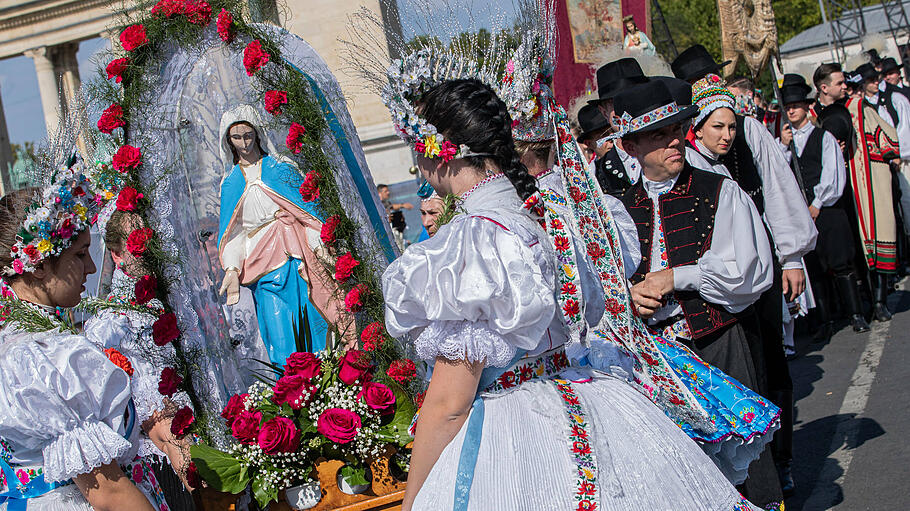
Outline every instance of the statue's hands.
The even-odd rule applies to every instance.
[[[235,269],[230,269],[225,273],[225,277],[219,290],[219,294],[226,295],[226,305],[236,305],[239,301],[239,289],[240,285],[239,280],[239,272]]]

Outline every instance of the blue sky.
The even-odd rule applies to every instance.
[[[24,56],[0,60],[0,94],[2,98],[4,112],[11,142],[20,143],[27,141],[39,142],[46,136],[46,131],[43,112],[39,95],[37,77],[32,59]],[[94,64],[90,62],[92,55],[109,47],[111,43],[107,39],[97,38],[81,42],[77,55],[81,80],[85,83],[94,77]]]

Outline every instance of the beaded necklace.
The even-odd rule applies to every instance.
[[[466,201],[471,194],[481,187],[504,177],[506,176],[500,172],[491,175],[480,181],[471,188],[462,194],[461,194],[459,198],[461,202]]]

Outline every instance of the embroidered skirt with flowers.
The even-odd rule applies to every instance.
[[[495,370],[501,375],[484,388],[463,428],[443,451],[416,498],[414,510],[480,509],[521,510],[586,510],[675,511],[682,509],[745,511],[757,509],[742,498],[707,456],[652,403],[622,380],[586,368],[568,367],[562,350],[519,360],[507,368]],[[464,462],[475,455],[475,463]]]

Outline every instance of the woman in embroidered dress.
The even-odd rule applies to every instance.
[[[117,210],[114,202],[106,206],[99,216],[97,224],[115,265],[109,301],[114,307],[102,309],[85,323],[85,336],[102,349],[115,348],[129,358],[133,369],[130,383],[132,396],[136,409],[137,421],[142,427],[138,457],[136,474],[154,478],[154,474],[148,469],[151,464],[173,459],[175,472],[184,482],[190,444],[186,438],[178,439],[169,429],[176,410],[189,404],[188,398],[181,392],[165,397],[158,388],[168,361],[174,360],[174,350],[171,344],[159,348],[152,340],[152,324],[159,318],[155,311],[163,306],[156,297],[145,304],[149,312],[132,309],[117,309],[118,305],[136,304],[136,282],[147,272],[140,261],[126,249],[126,238],[133,230],[145,227],[141,217],[133,212]]]
[[[755,509],[734,490],[706,455],[656,407],[622,380],[585,368],[571,367],[562,347],[570,336],[565,317],[581,313],[570,304],[557,314],[557,294],[569,291],[557,279],[557,250],[562,251],[569,240],[552,240],[528,210],[538,211],[539,191],[516,153],[511,137],[511,120],[504,105],[490,88],[474,80],[453,80],[434,86],[420,100],[419,116],[439,133],[438,138],[460,149],[457,155],[447,160],[418,156],[418,165],[428,181],[441,193],[461,196],[461,213],[429,240],[412,246],[386,270],[383,279],[388,331],[396,336],[413,335],[417,354],[433,366],[433,373],[418,421],[404,509],[520,509],[735,510]],[[589,302],[585,311],[588,320],[601,312],[600,304]],[[584,280],[596,278],[587,267]]]
[[[40,193],[32,189],[12,193],[0,199],[0,262],[5,280],[17,297],[4,303],[6,322],[0,330],[0,461],[6,481],[0,488],[0,510],[82,511],[97,510],[163,511],[167,509],[154,480],[144,477],[141,486],[130,480],[142,470],[122,468],[136,458],[140,430],[130,392],[130,363],[118,354],[107,355],[66,323],[62,308],[78,305],[87,276],[97,269],[89,256],[89,220],[96,210],[90,183],[81,175],[84,169],[78,161],[75,166],[56,173],[63,176]]]

